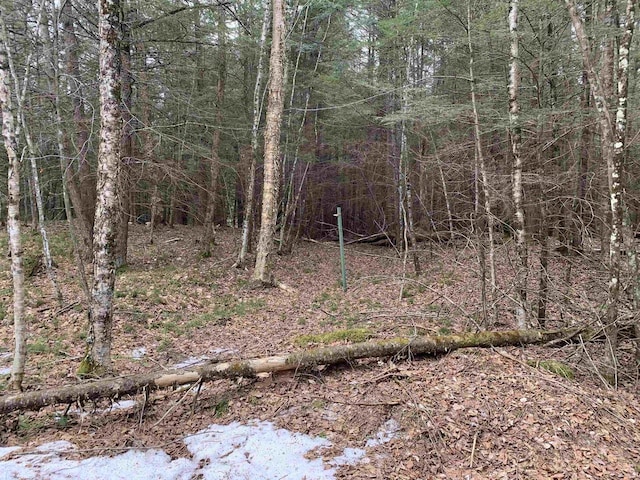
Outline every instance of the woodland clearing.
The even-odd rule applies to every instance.
[[[477,478],[635,478],[640,468],[640,403],[632,343],[621,344],[623,368],[619,389],[608,388],[595,373],[601,345],[532,346],[495,349],[465,349],[435,358],[398,356],[391,359],[364,359],[340,366],[246,378],[214,380],[201,386],[160,390],[149,394],[79,406],[57,406],[5,415],[0,426],[0,446],[23,448],[0,459],[9,461],[50,442],[69,442],[77,447],[64,453],[66,462],[159,449],[166,453],[165,462],[204,460],[184,439],[215,425],[268,425],[273,432],[282,429],[316,440],[307,459],[321,459],[334,478]],[[426,273],[416,280],[409,268],[390,248],[354,244],[347,247],[349,290],[342,292],[337,244],[300,241],[290,256],[276,257],[275,278],[296,290],[249,289],[249,272],[232,268],[239,231],[221,228],[212,258],[200,258],[195,241],[200,235],[198,227],[179,226],[160,230],[151,246],[144,226],[134,225],[131,230],[129,264],[117,275],[113,347],[115,373],[133,374],[205,361],[258,357],[347,342],[475,330],[481,312],[477,262],[472,243],[447,246],[428,242],[420,245]],[[27,315],[30,332],[25,388],[31,390],[78,383],[75,373],[84,353],[87,318],[64,225],[52,225],[52,249],[66,306],[59,309],[44,272],[27,279]],[[548,327],[567,327],[597,315],[606,297],[606,280],[596,257],[556,257],[550,263],[551,293]],[[0,291],[4,318],[0,327],[0,368],[9,367],[12,341],[10,264],[4,256],[0,261]],[[498,246],[500,278],[512,276],[514,253],[510,241]],[[27,272],[38,256],[37,234],[24,233]],[[512,329],[513,314],[506,299],[496,328]],[[368,461],[335,462],[351,449],[361,449]],[[562,376],[545,369],[553,360],[570,367]],[[395,426],[390,437],[375,443],[390,421]],[[245,478],[232,469],[218,478]],[[233,451],[233,440],[219,439],[228,446],[223,453]],[[5,369],[0,388],[6,390]],[[6,233],[0,239],[6,252]],[[116,408],[125,400],[130,408]],[[275,442],[267,436],[262,444]]]

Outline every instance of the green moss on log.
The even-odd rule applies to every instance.
[[[317,334],[300,335],[294,339],[294,344],[301,346],[307,346],[313,344],[323,344],[325,345],[341,341],[354,342],[364,342],[373,336],[373,334],[369,329],[363,328],[356,328],[352,329],[346,329]]]

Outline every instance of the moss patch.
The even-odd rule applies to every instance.
[[[312,344],[329,344],[342,341],[357,343],[358,342],[364,342],[373,336],[372,332],[364,328],[357,328],[355,329],[347,329],[317,334],[302,335],[295,338],[294,343],[300,346],[306,346]]]
[[[573,379],[575,375],[574,370],[569,366],[561,362],[553,360],[543,360],[539,361],[532,361],[526,362],[530,365],[536,368],[541,368],[561,377],[569,379]]]

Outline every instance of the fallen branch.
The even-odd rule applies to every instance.
[[[423,336],[414,338],[373,341],[315,349],[284,355],[245,360],[207,364],[191,369],[153,372],[123,377],[111,378],[65,386],[59,388],[0,396],[0,415],[17,410],[34,410],[48,405],[87,401],[99,398],[117,398],[136,393],[146,388],[148,392],[162,388],[171,387],[219,378],[253,377],[259,373],[306,369],[316,366],[343,363],[362,358],[392,356],[403,353],[411,356],[444,354],[457,349],[471,347],[483,348],[545,343],[579,333],[574,330],[541,331],[534,330],[512,331],[494,331],[442,336]]]

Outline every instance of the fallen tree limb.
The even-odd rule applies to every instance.
[[[219,378],[252,377],[259,373],[306,369],[314,366],[336,364],[369,357],[387,357],[400,354],[413,355],[435,355],[447,353],[457,349],[471,347],[483,348],[546,343],[561,339],[569,340],[583,332],[575,329],[550,331],[525,330],[519,331],[492,331],[441,336],[424,336],[411,338],[374,341],[314,349],[283,355],[228,362],[207,364],[191,369],[153,372],[81,383],[52,389],[0,396],[0,415],[19,410],[34,410],[48,405],[87,401],[102,398],[119,398],[125,395],[134,394],[145,388],[149,391]]]

